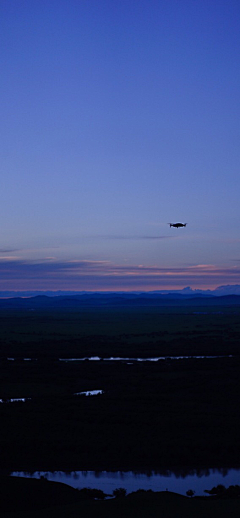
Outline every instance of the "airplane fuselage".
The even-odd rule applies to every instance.
[[[182,227],[186,227],[186,223],[182,224],[184,223],[172,223],[174,224],[170,223],[169,222],[170,227],[178,228]]]

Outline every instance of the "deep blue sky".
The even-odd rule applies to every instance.
[[[0,86],[1,111],[0,238],[0,289],[114,289],[158,289],[190,287],[212,288],[221,284],[240,284],[240,168],[240,102],[240,4],[237,0],[22,0],[0,0],[1,77]],[[185,229],[170,229],[167,223],[176,221],[188,222]]]

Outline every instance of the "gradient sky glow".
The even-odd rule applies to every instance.
[[[240,102],[240,4],[237,0],[22,0],[0,0],[1,108],[0,173],[0,290],[28,289],[105,290],[172,289],[187,287],[208,289],[224,284],[240,284]],[[186,221],[188,227],[181,229],[168,228],[167,222]]]

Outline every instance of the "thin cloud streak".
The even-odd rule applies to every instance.
[[[138,265],[119,265],[106,261],[77,260],[69,261],[58,261],[50,259],[46,261],[33,262],[9,258],[0,261],[0,274],[1,278],[0,289],[46,289],[99,290],[144,289],[142,290],[159,289],[163,287],[173,288],[189,286],[196,287],[213,287],[222,284],[232,284],[239,283],[240,277],[240,267],[225,268],[212,265],[193,265],[185,267],[172,268]]]
[[[19,251],[19,249],[0,249],[0,253],[4,253],[2,254],[7,253],[11,253]]]
[[[38,247],[30,247],[12,248],[0,248],[0,254],[3,253],[8,253],[32,251],[47,250],[52,250],[59,249],[59,246],[42,246]]]
[[[117,240],[153,240],[170,239],[174,239],[179,236],[146,236],[148,235],[140,236],[122,236],[114,235],[111,235],[107,236],[98,236],[101,237],[104,239]]]
[[[139,235],[91,235],[87,236],[81,236],[78,240],[79,242],[79,239],[102,240],[154,240],[175,239],[179,237],[179,236],[164,236],[158,235],[157,236]]]

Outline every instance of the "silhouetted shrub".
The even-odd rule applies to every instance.
[[[126,489],[124,488],[117,488],[113,491],[113,495],[115,498],[124,497],[126,496]]]
[[[190,489],[186,491],[187,496],[192,497],[194,496],[195,492],[194,490]]]
[[[240,495],[240,486],[238,485],[232,486],[234,485],[232,485],[227,488],[224,487],[226,486],[220,485],[216,486],[218,487],[214,487],[210,490],[206,490],[204,491],[210,495],[213,495],[220,498],[238,498]]]
[[[221,496],[225,493],[226,489],[224,485],[220,484],[218,486],[214,487],[210,490],[205,490],[203,491],[211,495]]]

